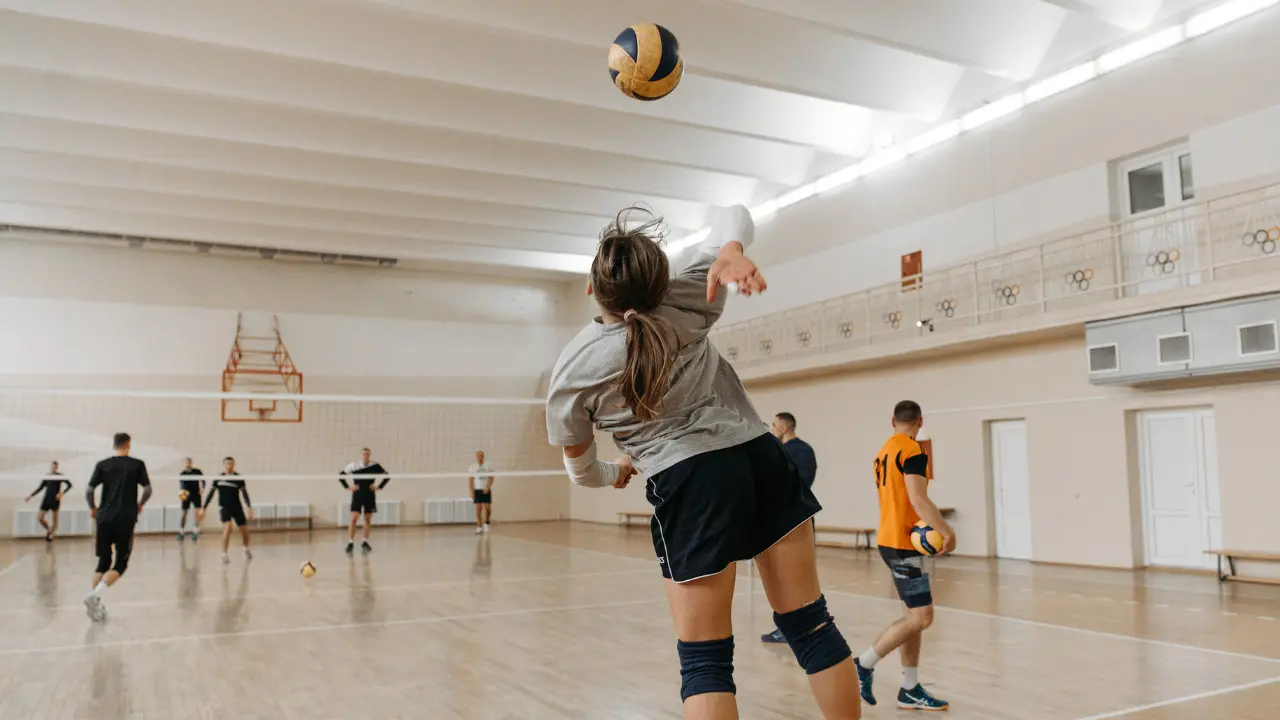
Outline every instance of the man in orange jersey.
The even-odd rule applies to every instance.
[[[874,667],[882,658],[900,647],[903,677],[898,696],[898,708],[945,711],[949,704],[930,695],[919,683],[918,672],[922,633],[933,621],[933,604],[929,576],[924,565],[924,556],[913,548],[910,532],[921,519],[943,536],[942,554],[955,550],[956,535],[927,494],[928,457],[915,439],[923,423],[921,408],[916,402],[906,400],[895,405],[892,423],[895,433],[884,445],[873,462],[880,508],[880,520],[877,542],[882,557],[891,570],[896,588],[906,607],[906,616],[889,626],[863,654],[855,659],[862,699],[869,705],[877,704],[872,689]]]

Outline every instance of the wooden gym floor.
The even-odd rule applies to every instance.
[[[491,535],[477,537],[467,528],[406,528],[375,533],[373,555],[348,559],[335,532],[259,535],[255,559],[246,564],[233,539],[232,564],[223,567],[213,533],[194,546],[165,536],[138,539],[130,572],[107,596],[109,621],[91,625],[81,603],[93,564],[87,540],[0,543],[0,718],[253,718],[628,719],[680,717],[675,643],[647,530],[568,523],[495,525]],[[995,719],[1272,720],[1280,699],[1280,588],[1217,584],[1210,576],[1033,566],[1026,563],[950,558],[935,567],[938,614],[925,642],[922,681],[952,703],[951,718]],[[743,718],[817,718],[802,675],[788,649],[757,642],[771,627],[770,612],[749,566],[740,568],[735,616],[739,697]],[[822,550],[820,565],[833,614],[857,652],[900,612],[883,564],[867,551]],[[867,719],[911,716],[892,707],[900,667],[893,656],[881,663],[876,682],[882,705],[864,710]],[[320,568],[315,579],[302,580],[297,568],[309,558]]]

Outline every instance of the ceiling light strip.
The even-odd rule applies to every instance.
[[[1017,112],[1027,106],[1088,82],[1102,75],[1174,47],[1189,39],[1198,37],[1279,4],[1280,0],[1231,0],[1190,18],[1184,23],[1155,33],[1031,85],[1026,89],[989,103],[954,120],[935,127],[902,144],[881,149],[860,163],[841,169],[752,208],[751,213],[756,223],[772,218],[779,210],[846,185],[856,179],[893,165],[908,157]],[[698,244],[710,234],[710,228],[704,228],[666,246],[669,253],[676,253]]]

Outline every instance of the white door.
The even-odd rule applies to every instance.
[[[1221,530],[1218,492],[1216,440],[1212,409],[1189,409],[1172,411],[1145,412],[1140,415],[1141,433],[1140,461],[1144,512],[1145,555],[1148,565],[1197,568],[1214,566],[1212,560],[1205,552],[1220,544]]]
[[[991,422],[990,433],[995,509],[997,555],[1003,558],[1032,559],[1030,488],[1026,422],[1022,420]]]

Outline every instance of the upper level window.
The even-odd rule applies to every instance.
[[[1195,193],[1191,155],[1188,147],[1180,146],[1175,148],[1146,155],[1121,163],[1118,168],[1124,215],[1130,217],[1171,208],[1194,199]]]

